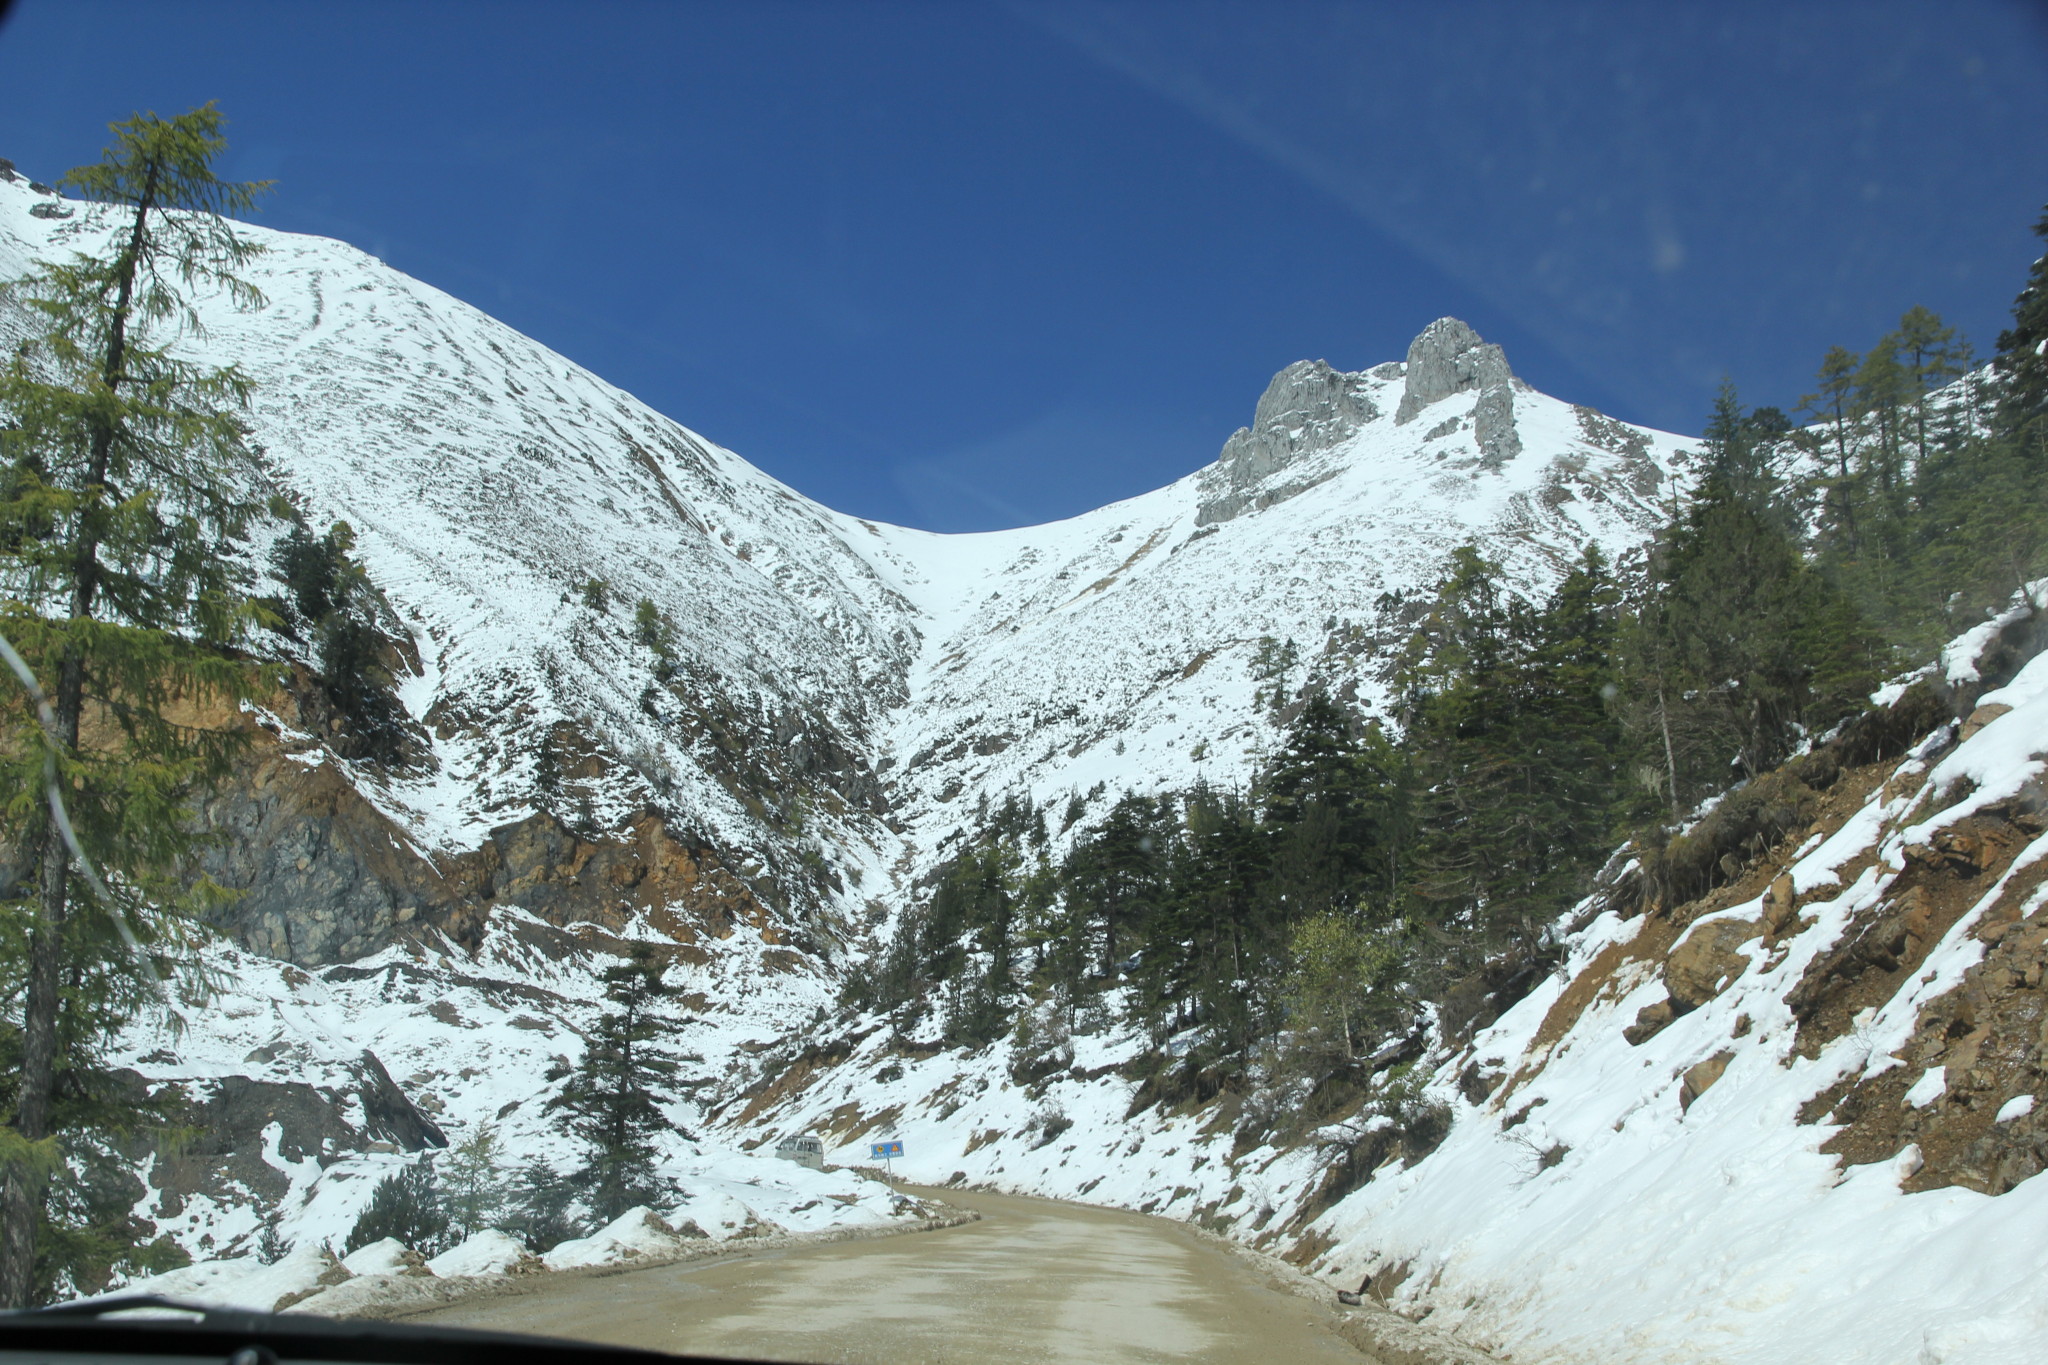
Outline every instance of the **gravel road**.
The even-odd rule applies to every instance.
[[[477,1300],[408,1319],[745,1358],[853,1365],[949,1365],[953,1362],[1300,1362],[1304,1365],[1370,1365],[1371,1359],[1336,1334],[1334,1311],[1279,1286],[1235,1254],[1168,1220],[1052,1201],[948,1190],[929,1193],[983,1215],[981,1221],[939,1231],[769,1251],[742,1259],[678,1264],[604,1277],[565,1279],[514,1297]]]

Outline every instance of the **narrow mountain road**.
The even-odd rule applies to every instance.
[[[680,1264],[605,1277],[566,1279],[521,1296],[468,1302],[409,1320],[449,1325],[527,1332],[667,1350],[774,1360],[874,1365],[1022,1362],[1300,1362],[1304,1365],[1369,1365],[1370,1359],[1335,1333],[1335,1312],[1276,1285],[1242,1259],[1168,1220],[1052,1201],[947,1190],[930,1193],[983,1214],[981,1221],[939,1231],[773,1251],[744,1259]]]

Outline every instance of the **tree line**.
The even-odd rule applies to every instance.
[[[1800,409],[1804,427],[1774,408],[1748,410],[1725,384],[1702,434],[1694,476],[1645,550],[1618,567],[1589,547],[1540,601],[1517,594],[1478,546],[1459,548],[1422,600],[1381,599],[1380,611],[1409,625],[1392,670],[1390,714],[1372,718],[1312,684],[1274,752],[1244,786],[1125,796],[1054,854],[1053,811],[1014,794],[990,809],[875,955],[848,976],[847,1008],[890,1013],[905,1031],[932,1015],[949,1044],[976,1048],[1006,1035],[1043,1050],[1047,1033],[1121,1018],[1150,1030],[1187,1094],[1287,1080],[1316,1089],[1371,1072],[1475,981],[1503,1004],[1557,963],[1556,925],[1618,846],[1654,854],[1704,799],[1765,774],[1861,710],[1878,682],[1914,665],[2048,567],[2048,256],[2036,262],[1988,369],[1934,313],[1915,307],[1865,355],[1831,349]],[[1268,640],[1261,662],[1293,654]]]

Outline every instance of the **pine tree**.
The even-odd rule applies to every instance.
[[[584,1186],[584,1198],[599,1220],[610,1221],[635,1205],[662,1199],[670,1187],[658,1175],[658,1138],[677,1130],[659,1106],[703,1082],[681,1080],[682,1063],[701,1059],[676,1053],[660,1044],[675,1026],[655,1012],[659,1003],[678,993],[663,980],[662,965],[647,946],[636,946],[629,961],[605,969],[601,974],[610,1006],[589,1034],[581,1063],[546,1108],[565,1112],[568,1130],[583,1142],[588,1160],[574,1178]]]
[[[1855,510],[1858,498],[1852,460],[1851,413],[1859,356],[1837,345],[1827,352],[1818,371],[1816,391],[1802,398],[1799,410],[1826,427],[1817,444],[1820,452],[1833,463],[1833,473],[1819,482],[1824,495],[1824,528],[1850,556],[1858,549]]]
[[[2000,388],[2000,422],[2007,435],[2037,464],[2048,464],[2048,252],[2034,260],[2027,282],[2014,304],[2014,326],[1999,333],[1995,366]],[[2048,207],[2032,231],[2048,245]]]
[[[528,1249],[536,1253],[546,1253],[561,1242],[581,1235],[584,1229],[570,1213],[576,1201],[576,1186],[546,1162],[536,1161],[520,1170],[509,1198],[510,1212],[506,1225],[518,1234]]]
[[[1633,724],[1641,749],[1662,771],[1670,815],[1735,779],[1758,776],[1783,760],[1804,730],[1825,728],[1858,706],[1880,670],[1878,644],[1844,595],[1806,563],[1790,527],[1789,508],[1769,470],[1757,430],[1745,420],[1731,390],[1725,390],[1708,428],[1706,468],[1699,488],[1653,547],[1647,583],[1628,630],[1626,681]]]
[[[381,1180],[373,1190],[371,1198],[346,1237],[344,1255],[389,1237],[429,1258],[453,1246],[447,1203],[431,1159],[422,1159]]]
[[[302,640],[314,646],[321,688],[345,726],[338,749],[347,757],[389,762],[401,756],[405,739],[405,713],[393,690],[394,680],[382,660],[383,639],[375,624],[378,598],[365,570],[352,556],[354,532],[346,521],[335,521],[322,536],[313,537],[304,525],[294,524],[273,549],[272,562],[289,592],[280,605],[286,624]]]
[[[234,480],[247,454],[242,417],[250,386],[234,369],[209,369],[174,358],[157,334],[199,327],[185,291],[213,289],[244,305],[259,297],[236,273],[260,248],[236,234],[226,215],[249,209],[262,186],[219,181],[211,166],[223,147],[220,115],[210,105],[171,120],[143,114],[119,124],[101,162],[72,171],[64,183],[96,204],[92,220],[113,233],[103,253],[44,263],[6,288],[35,330],[0,374],[0,467],[6,470],[0,513],[0,625],[50,698],[47,714],[19,699],[5,709],[6,839],[23,862],[7,912],[19,926],[27,968],[20,996],[21,1062],[5,1144],[8,1167],[0,1203],[0,1305],[21,1306],[31,1297],[45,1189],[35,1167],[56,1128],[60,1078],[69,1068],[65,969],[86,946],[108,947],[97,921],[126,914],[144,938],[169,932],[168,915],[205,906],[218,889],[180,874],[193,843],[186,815],[190,793],[223,772],[241,731],[174,725],[163,712],[171,697],[240,699],[251,691],[252,671],[224,652],[252,619],[228,552],[255,511]],[[63,832],[42,808],[45,755],[51,756],[80,844],[110,884],[122,886],[134,903],[79,913],[94,896]]]

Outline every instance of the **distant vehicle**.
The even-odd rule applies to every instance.
[[[782,1159],[794,1161],[813,1169],[823,1170],[823,1145],[821,1139],[809,1134],[794,1134],[781,1140],[777,1145],[775,1155]]]

